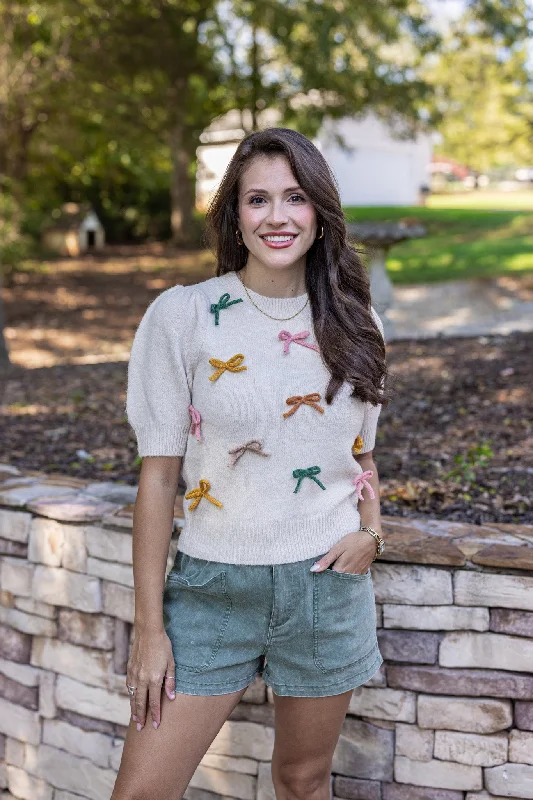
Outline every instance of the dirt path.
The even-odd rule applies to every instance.
[[[442,332],[447,336],[472,336],[494,333],[506,334],[515,330],[533,331],[533,274],[519,276],[504,275],[500,277],[469,280],[458,280],[442,283],[394,287],[394,303],[387,315],[391,323],[387,332],[389,340],[397,338],[429,338]]]

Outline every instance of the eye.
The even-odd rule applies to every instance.
[[[298,203],[302,202],[306,202],[306,198],[299,194],[296,193],[290,196],[289,200],[294,201]],[[261,196],[253,196],[249,202],[252,205],[259,205],[254,201],[259,200],[261,201],[265,199]]]

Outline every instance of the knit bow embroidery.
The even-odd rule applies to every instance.
[[[219,325],[219,315],[221,310],[229,308],[232,305],[239,302],[243,302],[242,298],[235,299],[230,301],[230,293],[224,293],[220,298],[217,303],[212,303],[210,307],[210,312],[215,314],[215,325]]]
[[[244,370],[248,370],[246,366],[240,366],[245,357],[243,354],[240,353],[233,356],[227,361],[220,360],[216,358],[210,358],[209,363],[216,368],[216,372],[209,376],[209,381],[215,381],[227,370],[231,372],[236,372]]]
[[[191,431],[190,430],[191,435],[196,435],[197,440],[200,441],[201,439],[201,430],[200,432],[201,417],[200,413],[191,403],[188,408],[192,420]]]
[[[295,413],[298,408],[303,404],[311,405],[321,413],[324,413],[324,409],[318,403],[322,396],[316,392],[315,393],[311,393],[304,396],[293,396],[286,399],[286,404],[293,406],[289,411],[284,413],[282,416],[286,418]]]
[[[281,330],[278,335],[278,339],[284,342],[283,349],[284,354],[288,354],[290,345],[292,342],[317,351],[319,350],[318,346],[302,341],[310,335],[310,331],[303,331],[293,334],[286,330]]]
[[[373,470],[367,470],[357,475],[353,480],[353,483],[357,490],[357,493],[359,500],[363,500],[362,489],[363,485],[367,487],[369,491],[371,500],[375,498],[375,494],[372,487],[369,483],[367,479],[373,476]]]
[[[189,510],[192,511],[197,507],[203,497],[205,498],[220,508],[222,507],[222,503],[207,493],[211,487],[210,482],[205,479],[200,479],[199,484],[199,488],[192,489],[185,495],[185,499],[191,499],[194,501],[189,505]]]
[[[351,449],[353,454],[358,454],[362,449],[364,445],[364,441],[360,435],[358,435],[354,441],[354,442]]]
[[[234,466],[240,457],[248,450],[262,456],[268,456],[271,454],[263,451],[263,444],[261,440],[249,440],[247,442],[228,451],[233,457],[230,466]]]
[[[293,477],[299,479],[293,493],[298,492],[302,481],[307,476],[317,483],[324,491],[326,487],[321,483],[319,479],[314,476],[318,475],[321,471],[320,466],[313,466],[308,468],[302,469],[295,469],[293,472]]]

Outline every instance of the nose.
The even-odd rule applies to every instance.
[[[288,222],[289,218],[285,205],[282,199],[277,200],[273,200],[267,222],[274,227],[279,226]]]

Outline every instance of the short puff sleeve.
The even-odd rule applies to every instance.
[[[195,305],[187,287],[178,285],[166,290],[156,297],[148,307],[137,328],[131,348],[127,379],[126,416],[136,435],[139,456],[181,456],[185,454],[191,422],[189,407],[191,400],[195,330],[194,311]]]
[[[373,405],[369,402],[366,402],[362,427],[360,433],[363,443],[362,448],[358,455],[372,451],[375,445],[378,421],[382,408],[382,404]],[[375,310],[371,305],[371,312],[385,342],[383,323]]]

